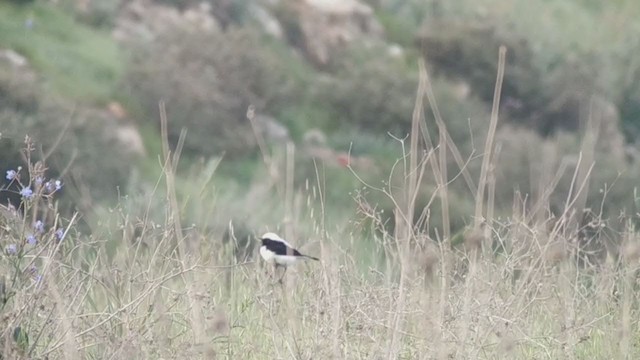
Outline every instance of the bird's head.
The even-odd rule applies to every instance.
[[[265,242],[265,240],[269,240],[282,241],[282,237],[281,239],[277,234],[271,232],[267,232],[261,236],[259,240],[264,244]]]

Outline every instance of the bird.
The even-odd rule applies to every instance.
[[[261,236],[260,240],[262,244],[260,248],[260,256],[268,263],[273,263],[276,269],[279,267],[283,267],[284,269],[283,273],[279,280],[281,284],[288,267],[296,263],[301,260],[308,259],[319,261],[319,258],[307,255],[301,253],[286,241],[276,234],[271,232],[267,232]]]

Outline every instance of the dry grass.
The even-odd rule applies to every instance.
[[[89,247],[100,248],[100,243],[78,245],[75,250],[68,249],[71,239],[60,249],[39,254],[41,261],[51,261],[38,285],[27,278],[3,310],[7,340],[4,351],[18,350],[9,337],[17,325],[29,333],[31,358],[68,358],[237,358],[258,359],[367,358],[523,358],[614,358],[638,355],[634,343],[637,331],[633,272],[626,267],[621,270],[606,265],[600,268],[581,268],[565,257],[548,257],[543,250],[493,257],[478,256],[473,273],[464,271],[465,255],[447,249],[427,255],[415,253],[405,257],[403,281],[387,272],[373,270],[368,274],[361,273],[354,258],[329,235],[320,267],[303,266],[289,276],[289,282],[283,288],[267,277],[260,263],[226,265],[229,252],[221,251],[208,238],[191,246],[198,250],[187,256],[194,265],[188,267],[176,255],[171,223],[167,225],[156,249],[137,253],[135,245],[120,247],[111,261],[99,250],[91,260]],[[528,239],[536,249],[544,250],[544,239],[530,232]],[[510,243],[511,232],[497,240]],[[451,269],[445,274],[438,273],[439,268]]]
[[[4,283],[0,288],[3,337],[0,345],[5,358],[92,359],[210,359],[225,358],[240,359],[589,359],[638,358],[636,275],[639,263],[638,236],[631,224],[620,239],[622,257],[613,253],[597,264],[578,261],[577,229],[571,228],[574,206],[589,175],[589,164],[576,170],[573,193],[568,195],[566,213],[551,226],[528,214],[525,204],[514,203],[514,215],[508,219],[491,219],[492,169],[493,144],[488,136],[479,188],[470,190],[478,193],[477,221],[459,246],[450,245],[447,202],[447,151],[451,151],[464,177],[468,177],[454,144],[449,143],[445,123],[438,118],[440,142],[433,147],[428,140],[422,114],[422,97],[427,96],[434,110],[438,110],[423,66],[408,152],[403,139],[398,139],[404,154],[389,175],[390,182],[381,189],[361,181],[366,189],[383,193],[396,205],[394,233],[385,232],[375,205],[367,203],[366,196],[357,196],[359,212],[336,228],[328,227],[325,220],[331,208],[322,195],[332,179],[325,179],[318,165],[315,184],[296,190],[292,182],[294,147],[289,143],[281,161],[265,153],[270,176],[235,201],[247,204],[247,210],[269,207],[267,200],[277,199],[283,204],[266,209],[272,213],[284,208],[283,232],[305,251],[321,257],[322,262],[303,264],[289,273],[283,286],[270,279],[262,261],[237,261],[232,244],[222,244],[221,235],[197,226],[185,226],[181,216],[187,206],[176,194],[175,175],[177,158],[164,143],[163,175],[141,216],[114,209],[116,223],[90,236],[77,231],[76,219],[59,219],[52,198],[39,194],[25,203],[24,218],[5,208],[0,217],[2,245],[17,244],[18,254],[5,253],[0,260]],[[430,202],[442,201],[443,224],[429,224],[429,209],[417,209],[415,204],[425,171],[432,170],[439,185]],[[24,240],[35,219],[45,219],[49,226],[35,247]],[[382,262],[363,271],[358,253],[380,254]],[[375,223],[376,235],[364,236],[357,224],[365,218]],[[66,239],[57,242],[54,231],[59,227],[66,229]],[[224,202],[216,203],[220,216],[229,215]],[[429,227],[439,227],[439,239],[430,239]],[[160,222],[149,214],[155,210],[165,214]],[[493,132],[499,115],[494,111],[491,123]],[[192,192],[194,198],[203,197],[201,188]],[[266,218],[256,233],[269,228]],[[36,175],[36,168],[30,167],[30,176]]]

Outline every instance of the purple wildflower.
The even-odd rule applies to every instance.
[[[36,283],[38,283],[42,280],[43,276],[43,275],[38,273],[38,268],[34,265],[33,265],[28,268],[28,273],[32,275]]]
[[[28,244],[32,246],[35,246],[37,244],[37,240],[35,236],[33,234],[29,234],[26,239]]]
[[[28,187],[23,187],[20,192],[20,195],[27,199],[30,199],[33,195],[33,191],[27,186]]]
[[[6,171],[6,179],[12,181],[10,180],[14,180],[17,174],[17,172],[15,170],[11,169]]]
[[[55,235],[60,242],[64,237],[65,235],[64,229],[60,228],[55,232]]]
[[[45,183],[45,188],[47,192],[52,193],[61,189],[63,185],[61,181],[59,180],[54,180],[56,181],[50,180]]]
[[[45,227],[43,222],[41,220],[37,220],[34,225],[34,229],[39,233],[43,233],[45,231]]]
[[[34,182],[36,185],[37,186],[41,186],[44,181],[44,177],[39,175],[35,178]]]
[[[17,246],[14,244],[11,244],[7,245],[7,246],[5,250],[9,255],[13,255],[17,254]]]

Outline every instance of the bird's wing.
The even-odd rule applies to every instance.
[[[281,238],[279,240],[283,243],[288,247],[294,249],[294,247],[285,240]]]
[[[296,255],[296,250],[292,248],[285,242],[284,241],[268,239],[265,243],[267,249],[273,252],[278,255],[289,255],[291,254]]]

